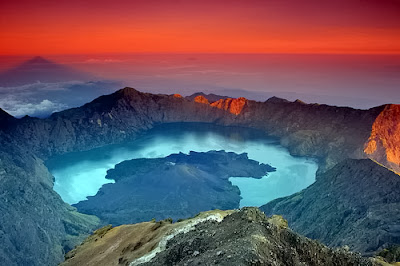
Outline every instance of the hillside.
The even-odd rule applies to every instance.
[[[297,232],[313,239],[317,239],[332,247],[347,245],[353,250],[367,254],[371,254],[378,250],[400,242],[400,177],[394,173],[368,159],[360,160],[352,160],[348,159],[338,164],[325,173],[317,175],[316,182],[299,193],[283,198],[274,200],[260,208],[268,215],[279,214],[288,220],[290,226]]]
[[[239,211],[213,211],[201,214],[188,220],[172,224],[167,221],[152,222],[130,225],[125,225],[113,228],[107,227],[98,231],[66,256],[67,260],[62,265],[157,265],[285,265],[289,266],[306,265],[346,266],[351,265],[379,265],[375,260],[363,258],[359,255],[349,252],[344,249],[332,250],[317,242],[301,236],[295,233],[288,228],[285,220],[278,216],[266,217],[258,208],[244,208]]]

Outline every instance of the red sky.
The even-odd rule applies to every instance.
[[[2,0],[0,4],[0,55],[28,55],[110,53],[165,52],[178,53],[349,53],[400,54],[400,0],[270,0],[173,0],[169,1],[153,0],[126,0],[120,1],[90,0],[70,1],[58,0]]]

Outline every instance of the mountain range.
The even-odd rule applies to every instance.
[[[204,122],[222,125],[231,125],[255,128],[280,139],[280,143],[294,156],[310,156],[318,160],[319,169],[316,183],[298,194],[271,202],[261,208],[267,213],[281,214],[301,233],[332,246],[348,244],[354,250],[371,254],[379,249],[400,243],[397,211],[399,207],[397,178],[400,167],[396,157],[399,153],[400,119],[398,115],[399,105],[387,105],[365,110],[314,104],[306,104],[300,101],[291,102],[274,97],[264,102],[258,102],[240,98],[207,99],[205,95],[197,95],[193,99],[180,96],[143,93],[131,88],[125,88],[112,94],[100,97],[80,107],[56,113],[45,119],[26,117],[17,120],[0,109],[0,209],[4,215],[0,216],[0,263],[6,265],[55,265],[63,260],[63,255],[80,242],[101,223],[97,217],[80,213],[64,202],[52,188],[54,180],[43,162],[53,156],[75,151],[81,151],[134,139],[142,132],[160,123],[183,122]],[[335,231],[342,241],[323,233],[324,221],[335,221]],[[355,240],[363,229],[365,241]],[[358,191],[360,195],[354,196],[355,202],[351,201],[351,191]],[[315,212],[316,217],[301,215]],[[390,205],[383,213],[377,210]],[[375,243],[367,243],[376,238],[380,239]]]

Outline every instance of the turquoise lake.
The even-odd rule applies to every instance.
[[[268,164],[276,168],[276,172],[272,172],[260,179],[237,177],[232,177],[228,180],[240,188],[242,199],[239,206],[260,206],[274,199],[292,194],[305,188],[315,181],[315,176],[318,166],[314,159],[301,157],[294,157],[290,155],[287,149],[281,146],[276,138],[267,137],[260,131],[237,127],[225,127],[202,123],[174,123],[157,126],[133,141],[115,145],[111,145],[88,151],[72,153],[52,158],[45,163],[55,178],[54,190],[60,195],[65,202],[72,204],[85,200],[87,196],[95,195],[101,186],[112,181],[105,179],[106,172],[122,161],[137,158],[151,158],[164,157],[173,153],[187,153],[191,151],[204,152],[211,150],[223,150],[238,153],[247,153],[249,158]]]

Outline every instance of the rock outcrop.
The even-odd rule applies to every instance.
[[[206,104],[208,104],[206,105],[210,104],[208,99],[201,95],[199,95],[194,98],[194,102]]]
[[[174,97],[179,98],[183,98],[181,94],[173,94]]]
[[[308,265],[312,266],[329,265],[336,266],[361,265],[365,266],[379,265],[375,260],[361,257],[357,254],[349,252],[344,249],[332,250],[317,242],[301,236],[295,233],[288,228],[285,220],[278,216],[267,218],[258,208],[244,208],[239,211],[231,211],[227,212],[215,211],[200,214],[193,218],[177,223],[171,224],[166,221],[152,222],[130,225],[125,225],[113,228],[107,227],[97,232],[76,249],[67,255],[67,260],[60,265],[132,265],[228,265],[282,265],[293,266]]]
[[[400,244],[400,177],[394,173],[368,159],[360,160],[353,160],[349,159],[338,164],[325,173],[318,175],[315,183],[302,191],[290,196],[274,200],[260,208],[268,215],[279,214],[288,220],[290,226],[297,232],[313,239],[317,239],[332,247],[347,245],[353,250],[367,254],[371,254],[392,244]]]
[[[373,123],[371,134],[366,144],[364,150],[368,157],[375,160],[398,173],[400,173],[400,105],[391,104],[386,106]]]
[[[211,106],[227,111],[228,111],[233,114],[238,115],[240,114],[247,103],[248,101],[247,99],[243,97],[240,97],[236,99],[231,98],[223,99],[221,99],[215,102],[211,103]]]
[[[159,220],[168,218],[177,219],[190,217],[200,212],[215,209],[225,210],[239,208],[240,198],[240,190],[228,180],[230,176],[249,178],[260,178],[270,172],[275,171],[274,167],[248,159],[247,154],[236,154],[231,152],[217,151],[210,151],[205,153],[191,152],[187,154],[173,154],[164,158],[146,159],[134,159],[117,164],[114,169],[108,170],[106,178],[115,180],[115,183],[105,184],[95,196],[89,196],[88,200],[82,201],[74,205],[80,212],[95,215],[101,219],[103,223],[115,225],[147,221],[153,218]]]

